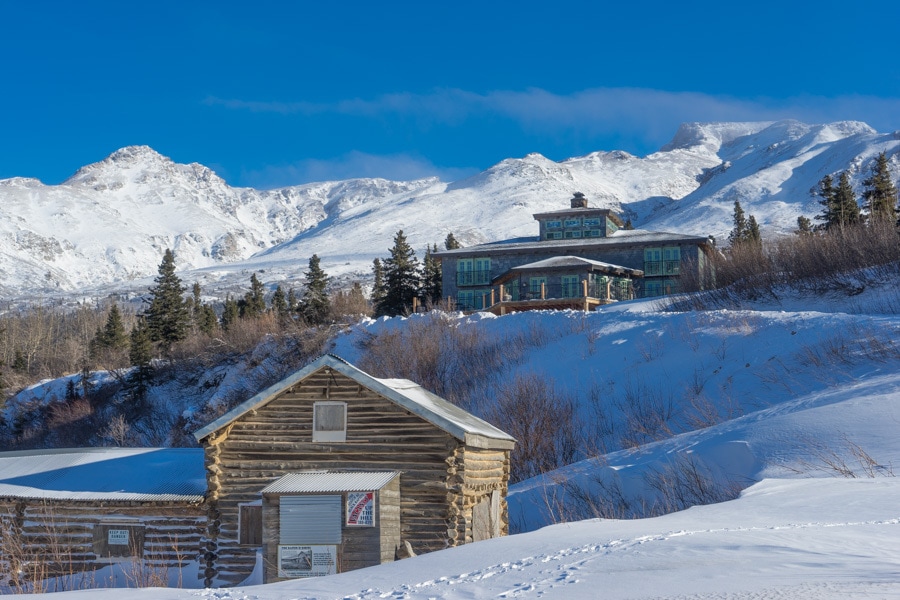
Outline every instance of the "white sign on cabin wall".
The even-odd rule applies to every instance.
[[[374,492],[351,492],[347,494],[346,523],[349,526],[374,526]]]
[[[296,578],[332,575],[337,573],[337,545],[278,545],[278,576],[285,578]]]
[[[108,545],[120,545],[129,546],[129,531],[126,529],[110,529],[108,532],[108,539],[107,541]]]

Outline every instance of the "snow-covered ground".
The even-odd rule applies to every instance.
[[[503,377],[536,372],[565,385],[586,412],[591,389],[607,390],[610,404],[625,397],[615,393],[616,386],[641,386],[642,394],[654,396],[653,390],[671,390],[680,433],[643,445],[596,456],[513,486],[509,497],[511,522],[523,533],[328,578],[212,590],[98,590],[68,593],[71,597],[207,599],[470,599],[507,598],[824,599],[900,597],[900,480],[893,476],[900,470],[900,303],[895,280],[853,296],[785,296],[778,302],[747,304],[740,309],[682,313],[661,311],[658,301],[622,303],[589,315],[570,312],[535,312],[504,316],[451,316],[460,327],[478,326],[485,336],[507,339],[519,332],[541,343],[523,351]],[[660,476],[675,476],[682,465],[693,465],[708,483],[729,487],[737,499],[644,519],[591,519],[541,526],[586,511],[585,498],[597,499],[613,488],[630,503],[663,504],[668,499],[659,491]],[[430,317],[365,321],[338,340],[332,351],[354,362],[363,356],[358,341],[378,331],[402,330]],[[692,430],[686,417],[691,406],[720,410],[705,428]]]

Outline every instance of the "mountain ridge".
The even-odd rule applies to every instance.
[[[418,253],[452,233],[465,245],[536,234],[532,213],[564,208],[573,191],[585,192],[592,205],[615,210],[641,228],[725,237],[730,229],[734,200],[756,217],[765,236],[791,232],[800,214],[812,217],[820,211],[814,188],[823,175],[848,169],[858,194],[871,162],[880,151],[888,152],[894,172],[898,172],[898,134],[881,134],[862,122],[850,121],[811,125],[795,121],[684,124],[662,149],[641,158],[622,151],[598,151],[556,162],[538,153],[503,160],[472,176],[452,183],[430,178],[408,181],[365,178],[310,183],[267,190],[231,186],[208,167],[198,163],[180,164],[147,146],[127,146],[94,163],[82,167],[60,185],[46,185],[33,178],[0,179],[0,297],[9,300],[35,295],[97,294],[118,291],[143,292],[166,248],[174,248],[182,276],[215,291],[243,284],[251,271],[266,270],[266,282],[299,282],[313,252],[318,254],[326,271],[340,280],[369,278],[372,258],[385,255],[397,230],[402,228]]]

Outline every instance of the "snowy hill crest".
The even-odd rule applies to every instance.
[[[249,270],[267,269],[269,280],[299,280],[310,255],[317,252],[329,274],[351,278],[367,278],[373,257],[385,255],[397,230],[402,228],[417,251],[442,240],[451,232],[465,244],[536,235],[532,213],[563,208],[574,190],[585,192],[593,206],[613,208],[642,228],[724,237],[730,229],[732,205],[736,199],[760,222],[764,236],[793,230],[798,215],[814,216],[820,210],[812,191],[822,176],[849,168],[858,191],[873,157],[885,150],[897,167],[898,136],[878,133],[864,123],[849,121],[818,125],[781,121],[770,123],[685,123],[662,150],[642,158],[620,151],[597,152],[556,162],[536,153],[504,160],[472,177],[449,184],[433,178],[407,182],[367,179],[314,183],[271,190],[231,187],[210,169],[200,164],[178,164],[147,146],[129,146],[79,170],[61,185],[47,186],[34,179],[13,178],[0,181],[0,296],[9,299],[29,294],[86,293],[139,287],[155,272],[164,248],[174,248],[181,271],[195,271],[187,276],[214,286],[245,279]]]

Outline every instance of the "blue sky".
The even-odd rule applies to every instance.
[[[790,118],[812,123],[848,119],[865,121],[881,132],[900,129],[900,71],[896,35],[900,3],[885,1],[750,2],[528,2],[265,2],[68,2],[0,0],[0,177],[29,176],[54,184],[125,145],[146,144],[179,162],[199,162],[212,168],[232,185],[267,188],[330,179],[378,176],[403,180],[433,175],[455,180],[508,158],[538,152],[556,160],[600,150],[624,150],[644,156],[669,141],[683,121],[768,120]]]

